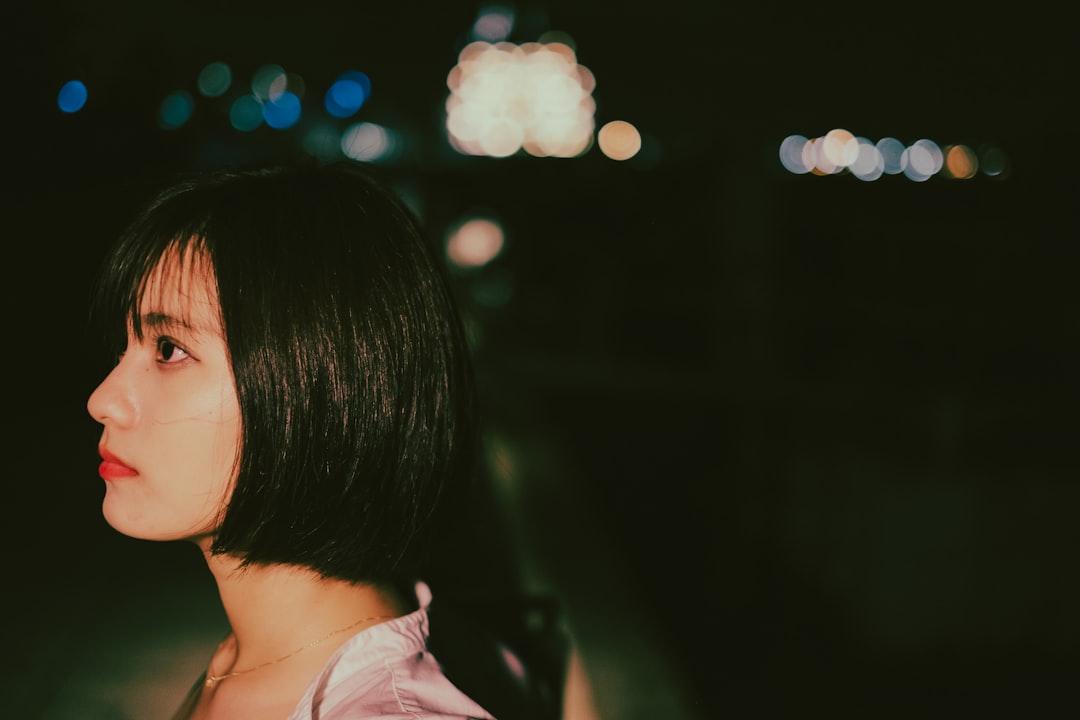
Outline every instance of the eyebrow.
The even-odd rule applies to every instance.
[[[163,312],[148,312],[140,316],[140,322],[143,327],[155,330],[170,330],[181,329],[191,332],[207,335],[216,335],[219,334],[202,325],[195,325],[183,319],[168,314]]]

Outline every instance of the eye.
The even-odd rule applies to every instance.
[[[158,362],[165,364],[172,364],[181,362],[191,357],[185,350],[168,338],[161,336],[156,342]]]

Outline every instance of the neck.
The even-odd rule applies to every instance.
[[[275,660],[367,618],[395,617],[407,612],[406,606],[391,588],[370,584],[357,584],[320,577],[309,569],[282,565],[256,566],[240,569],[238,559],[226,556],[213,556],[204,547],[204,555],[217,584],[222,604],[232,629],[234,651],[213,664],[215,674],[239,671]],[[342,632],[301,653],[313,660],[328,656],[353,633]],[[378,623],[381,619],[357,624],[356,632]]]

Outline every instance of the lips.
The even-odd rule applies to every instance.
[[[112,480],[132,477],[138,475],[138,471],[124,463],[121,459],[113,454],[103,447],[99,447],[99,453],[102,458],[102,461],[99,466],[99,475],[105,480]]]

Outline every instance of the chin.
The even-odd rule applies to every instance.
[[[164,517],[148,512],[141,508],[133,508],[129,502],[121,502],[107,495],[102,506],[102,514],[107,524],[119,533],[135,539],[164,542],[182,540],[197,542],[212,535],[213,527],[207,527],[205,523],[177,522],[177,518]]]

